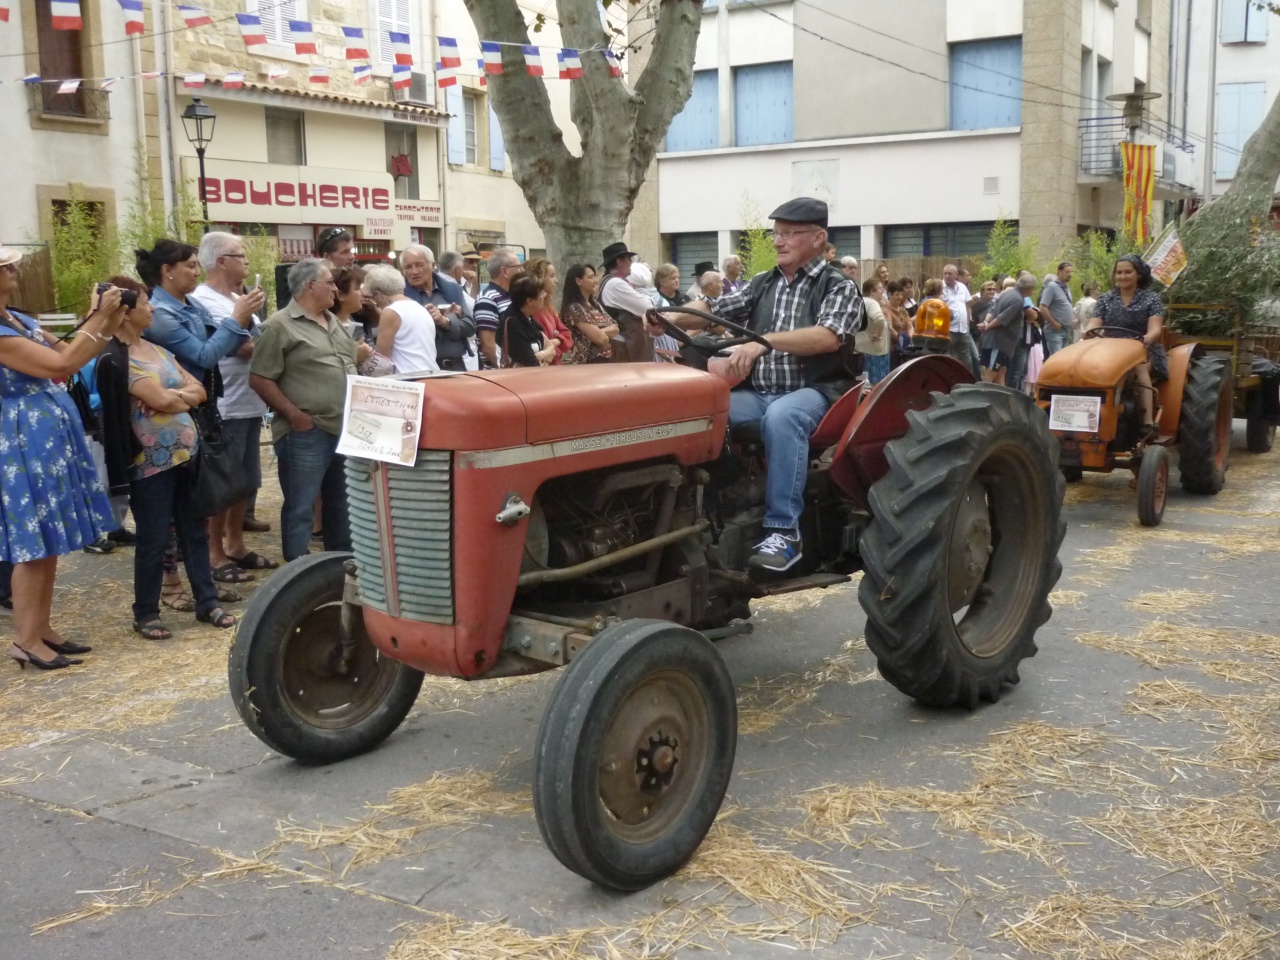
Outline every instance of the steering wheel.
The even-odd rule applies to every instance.
[[[774,348],[766,339],[748,328],[697,309],[680,306],[670,306],[650,311],[650,316],[656,318],[673,338],[685,346],[692,348],[710,356],[727,349],[751,342],[761,345],[769,352]],[[726,327],[740,336],[724,339],[701,336],[692,339],[688,333],[665,318],[663,314],[670,312],[681,313],[699,317],[714,325]]]
[[[1112,331],[1119,338],[1137,340],[1143,340],[1145,335],[1129,328],[1115,325],[1104,325],[1092,328],[1083,334],[1082,339],[1091,339],[1107,336],[1106,331]]]

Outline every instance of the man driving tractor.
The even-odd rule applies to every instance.
[[[730,394],[730,425],[759,422],[768,468],[766,491],[765,539],[756,546],[749,565],[768,572],[785,572],[802,557],[802,544],[799,526],[809,462],[808,441],[829,407],[855,382],[839,353],[842,344],[851,343],[863,320],[863,302],[857,286],[822,256],[827,239],[828,206],[824,201],[805,197],[789,200],[770,214],[778,267],[754,277],[747,286],[713,300],[710,305],[713,315],[745,324],[768,341],[769,347],[752,341],[733,348],[728,371],[746,382]]]

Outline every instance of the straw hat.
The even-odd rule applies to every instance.
[[[18,263],[23,257],[22,252],[12,248],[8,248],[0,245],[0,267]]]

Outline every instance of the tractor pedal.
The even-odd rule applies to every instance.
[[[816,574],[810,576],[778,582],[773,584],[758,585],[759,595],[764,596],[771,596],[801,591],[811,589],[826,588],[850,582],[853,578],[849,575],[827,574]]]

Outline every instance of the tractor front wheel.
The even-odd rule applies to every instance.
[[[1169,459],[1167,451],[1164,447],[1152,446],[1144,451],[1136,481],[1139,521],[1144,526],[1156,526],[1161,523],[1166,505],[1168,485]]]
[[[1218,493],[1224,485],[1232,431],[1233,410],[1232,383],[1227,365],[1216,359],[1199,357],[1192,360],[1188,370],[1178,428],[1179,472],[1182,487],[1190,493],[1211,495]]]
[[[368,638],[359,613],[343,628],[344,567],[351,554],[330,552],[310,555],[291,561],[252,596],[229,655],[228,674],[232,699],[245,725],[270,748],[307,764],[333,763],[371,750],[397,729],[415,702],[424,674],[384,655]]]
[[[928,409],[908,413],[908,432],[885,446],[889,472],[872,486],[869,498],[873,521],[860,540],[865,572],[858,595],[867,616],[866,639],[883,676],[898,689],[928,706],[976,706],[980,700],[997,701],[1004,685],[1018,683],[1018,663],[1036,652],[1034,633],[1052,615],[1047,596],[1062,573],[1057,554],[1066,529],[1060,517],[1065,483],[1058,466],[1058,448],[1041,412],[1029,397],[993,384],[958,386],[949,394],[933,393]]]
[[[537,822],[547,846],[566,868],[604,887],[627,892],[642,889],[672,874],[692,856],[715,820],[731,777],[737,734],[736,698],[732,681],[715,645],[696,631],[664,621],[630,620],[603,630],[564,671],[542,716],[535,755],[533,797]]]

